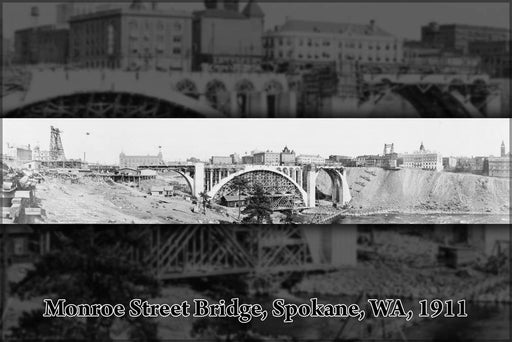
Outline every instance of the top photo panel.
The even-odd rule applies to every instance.
[[[510,112],[510,2],[349,2],[222,0],[162,2],[133,0],[124,2],[3,2],[2,10],[2,117],[35,118],[123,118],[316,118],[399,118],[404,117],[469,118],[508,117]]]

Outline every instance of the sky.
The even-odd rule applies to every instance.
[[[267,30],[283,23],[287,17],[291,19],[304,19],[341,22],[368,23],[373,19],[378,26],[399,37],[410,39],[420,39],[420,27],[434,20],[440,23],[458,23],[502,27],[506,28],[510,27],[510,10],[508,2],[495,3],[490,1],[442,3],[438,1],[433,1],[429,3],[408,2],[394,3],[389,2],[379,3],[360,2],[356,3],[305,1],[295,3],[272,1],[259,1],[259,3],[266,15],[265,22]],[[32,2],[34,3],[11,1],[13,2],[3,2],[3,28],[5,37],[12,38],[14,30],[31,26],[30,8],[38,4],[40,11],[39,25],[53,23],[56,15],[55,3]],[[179,2],[169,2],[160,4],[161,9],[172,8],[190,11],[204,9],[202,1],[185,1]],[[246,1],[241,1],[241,9],[245,5]]]
[[[439,152],[444,156],[499,156],[501,142],[505,141],[507,153],[509,151],[510,119],[415,119],[183,119],[2,119],[3,143],[39,145],[42,150],[49,150],[50,126],[56,127],[63,131],[61,137],[67,159],[82,159],[85,151],[87,161],[113,164],[117,164],[121,152],[131,155],[156,155],[160,145],[165,161],[184,161],[191,156],[206,161],[212,156],[227,156],[233,153],[244,154],[253,150],[268,150],[280,152],[286,145],[298,154],[319,154],[327,159],[331,154],[354,156],[366,154],[382,154],[385,143],[394,143],[396,153],[415,152],[423,141],[426,149]]]

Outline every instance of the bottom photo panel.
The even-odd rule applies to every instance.
[[[5,341],[41,340],[126,341],[369,341],[510,341],[510,227],[505,225],[218,225],[74,225],[3,225],[1,229],[1,339]]]

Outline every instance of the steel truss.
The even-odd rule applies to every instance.
[[[253,171],[237,176],[247,181],[248,185],[247,189],[241,192],[241,196],[250,196],[254,191],[255,186],[258,184],[262,186],[265,193],[271,201],[271,208],[275,210],[292,209],[306,206],[302,197],[301,193],[295,184],[284,176],[274,172],[268,171],[260,170],[258,171]],[[222,198],[225,196],[238,196],[238,190],[235,186],[234,179],[223,186],[215,195],[213,199],[214,203],[221,203]]]
[[[153,271],[157,278],[162,280],[180,278],[198,277],[245,273],[258,274],[286,272],[319,269],[323,265],[314,265],[302,229],[298,226],[276,227],[256,227],[246,226],[242,227],[215,225],[209,226],[199,225],[197,226],[164,227],[147,228],[144,232],[144,238],[150,241],[148,249],[134,254]]]
[[[5,117],[15,116],[28,117],[61,117],[65,116],[76,117],[168,117],[171,112],[175,117],[188,118],[201,118],[205,116],[201,114],[179,105],[173,103],[142,95],[126,93],[107,92],[105,93],[85,93],[63,96],[32,104],[5,113]]]

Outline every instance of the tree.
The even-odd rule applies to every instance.
[[[256,183],[252,194],[249,198],[246,207],[242,212],[248,216],[244,218],[244,222],[251,223],[256,223],[261,224],[265,222],[271,223],[271,217],[272,211],[270,203],[270,200],[265,193],[262,185]]]
[[[206,206],[209,201],[211,197],[205,192],[202,192],[198,195],[201,197],[203,206],[203,214],[206,214]]]
[[[237,190],[238,194],[238,220],[240,220],[241,212],[241,192],[245,190],[247,190],[249,182],[245,179],[241,177],[236,177],[233,181],[232,183],[234,188]]]
[[[148,269],[137,262],[131,255],[138,254],[129,252],[143,249],[145,239],[141,239],[141,228],[120,227],[106,228],[87,227],[76,229],[68,228],[52,232],[52,250],[37,261],[33,270],[29,271],[26,277],[14,287],[14,292],[22,298],[41,296],[54,299],[63,298],[69,303],[78,304],[121,304],[128,308],[129,302],[135,298],[146,299],[158,295],[158,281],[150,274]],[[114,318],[86,318],[82,320],[73,318],[42,318],[42,310],[36,310],[22,315],[18,322],[18,326],[11,330],[13,339],[28,340],[66,340],[111,341],[110,333]],[[119,319],[128,324],[127,332],[131,339],[143,341],[156,339],[156,324],[143,318],[132,318],[127,315]]]

